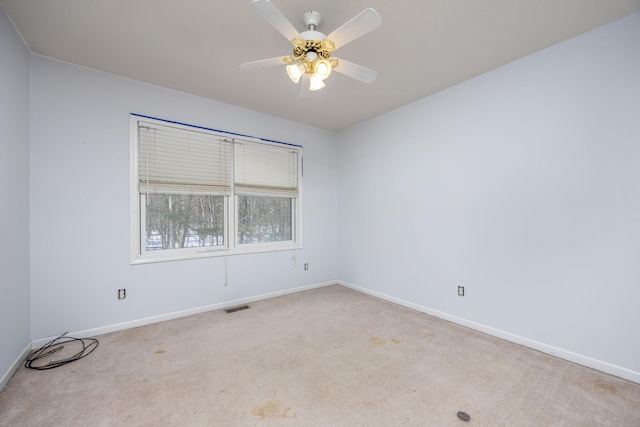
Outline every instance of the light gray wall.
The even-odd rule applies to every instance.
[[[69,331],[82,331],[298,287],[335,279],[336,181],[336,157],[335,134],[163,88],[37,56],[32,57],[31,138],[31,220],[32,338],[39,339]],[[291,251],[228,257],[228,286],[224,287],[225,271],[223,257],[130,266],[129,249],[130,112],[297,144],[304,145],[304,248],[296,253],[297,267],[293,267]],[[127,299],[120,301],[116,298],[118,288],[127,288]],[[310,270],[303,271],[303,262],[310,263]]]
[[[640,229],[639,175],[640,59],[640,14],[632,16],[345,131],[338,135],[146,84],[36,56],[31,57],[4,13],[0,15],[0,190],[4,200],[0,212],[10,246],[2,246],[0,312],[0,374],[9,368],[30,341],[65,332],[85,330],[340,278],[346,282],[640,372],[640,343],[636,339],[638,322]],[[301,144],[305,147],[304,249],[297,252],[298,267],[293,268],[290,252],[236,256],[228,259],[229,286],[224,287],[224,261],[220,258],[129,266],[129,116],[131,112]],[[116,301],[116,288],[128,289],[126,301]],[[465,298],[455,296],[458,284],[467,287]],[[311,271],[302,271],[303,262],[311,263]],[[31,70],[31,117],[28,109]]]
[[[29,68],[30,54],[2,8],[0,8],[0,194],[2,199],[0,203],[0,223],[2,227],[2,243],[0,247],[0,326],[0,378],[2,378],[30,343],[29,235]]]
[[[338,145],[339,243],[338,248],[339,278],[347,283],[640,373],[640,308],[640,65],[640,14],[635,14],[342,132]],[[466,297],[457,297],[457,285],[466,286]]]

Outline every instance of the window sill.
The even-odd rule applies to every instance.
[[[174,250],[172,251],[166,250],[155,252],[149,252],[135,256],[131,260],[130,264],[133,265],[175,261],[188,260],[239,255],[286,251],[299,250],[303,248],[302,244],[295,244],[291,242],[275,242],[271,244],[245,244],[233,249],[215,248],[208,249],[202,248],[193,248],[193,250]]]

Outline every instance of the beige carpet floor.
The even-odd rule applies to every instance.
[[[396,305],[337,285],[248,304],[252,308],[228,314],[222,310],[99,336],[100,346],[86,358],[46,372],[20,368],[0,395],[0,426],[386,426],[640,426],[640,384],[629,382]],[[469,414],[469,422],[458,419],[458,412]]]

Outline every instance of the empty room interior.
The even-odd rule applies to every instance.
[[[93,2],[0,0],[0,218],[6,239],[0,255],[0,425],[62,425],[640,425],[640,11],[640,0],[479,1],[283,0]],[[64,333],[68,337],[99,340],[96,348],[53,369],[28,369],[25,359]],[[79,342],[70,340],[43,361],[54,364]]]

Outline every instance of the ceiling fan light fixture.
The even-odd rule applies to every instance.
[[[315,74],[323,80],[329,77],[331,73],[332,69],[332,65],[327,59],[323,59],[317,58],[314,62],[314,67],[313,67]]]
[[[302,75],[305,73],[306,69],[304,64],[300,62],[295,62],[297,63],[291,64],[286,66],[286,70],[289,77],[294,83],[298,83]]]
[[[310,78],[310,84],[309,89],[310,91],[314,91],[319,90],[325,87],[325,84],[320,76],[316,74],[312,74]]]

